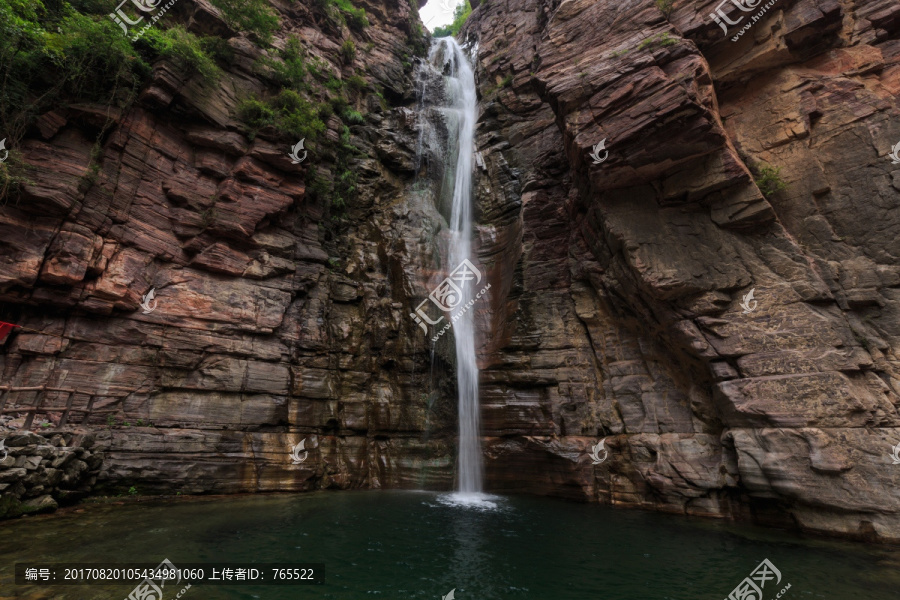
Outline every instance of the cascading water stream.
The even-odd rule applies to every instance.
[[[447,78],[448,94],[452,107],[459,111],[458,138],[458,149],[450,224],[451,233],[450,264],[454,266],[471,259],[472,203],[472,176],[474,164],[474,135],[477,116],[477,102],[474,74],[463,51],[452,37],[442,41],[447,45],[452,62],[451,76]],[[459,402],[459,450],[458,454],[459,488],[460,493],[477,493],[482,491],[482,464],[479,431],[479,402],[478,369],[475,350],[474,311],[465,311],[455,323],[455,337]],[[473,294],[473,286],[464,286],[460,305],[467,306]]]
[[[477,100],[474,73],[464,52],[456,41],[449,37],[435,40],[430,50],[428,64],[444,75],[445,101],[439,111],[444,115],[448,133],[445,174],[452,174],[452,196],[449,225],[450,234],[448,256],[450,269],[455,269],[465,261],[472,259],[472,201],[474,154],[474,137],[477,118]],[[474,310],[456,310],[452,315],[457,369],[459,423],[458,476],[458,492],[464,496],[478,494],[482,491],[482,462],[479,432],[479,397],[478,368],[476,360]],[[462,287],[462,297],[457,307],[467,307],[473,296],[475,282],[474,278]]]

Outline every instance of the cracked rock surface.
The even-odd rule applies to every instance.
[[[475,47],[483,111],[477,141],[487,167],[478,184],[481,219],[478,254],[491,274],[495,294],[484,319],[482,390],[490,482],[504,490],[536,492],[690,514],[744,517],[853,536],[900,539],[900,515],[896,502],[900,468],[891,464],[890,449],[900,441],[900,319],[900,185],[900,169],[887,155],[900,138],[900,9],[891,1],[779,2],[734,43],[708,16],[718,3],[676,1],[667,17],[652,2],[538,1],[482,3],[460,35]],[[786,188],[773,192],[761,178],[763,167],[777,168]],[[605,437],[609,460],[594,466],[586,452]],[[609,155],[599,164],[589,154],[602,140]],[[741,301],[752,290],[754,298],[743,311]]]

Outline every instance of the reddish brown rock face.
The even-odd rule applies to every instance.
[[[451,487],[456,398],[450,393],[429,395],[433,373],[425,340],[407,315],[431,273],[422,267],[420,241],[432,216],[403,198],[414,173],[416,139],[412,56],[417,16],[405,0],[365,3],[370,25],[361,36],[295,3],[285,14],[269,58],[294,34],[324,75],[343,80],[362,73],[366,90],[347,93],[351,107],[366,115],[366,123],[352,125],[350,141],[358,150],[352,167],[358,178],[358,192],[344,212],[335,209],[327,195],[310,193],[308,169],[331,180],[336,158],[308,140],[306,160],[297,165],[287,156],[296,142],[265,131],[252,137],[235,113],[241,98],[276,94],[280,89],[261,78],[257,62],[265,53],[243,33],[228,39],[236,58],[214,86],[186,75],[169,63],[159,62],[138,101],[123,111],[85,105],[63,107],[39,117],[36,128],[12,148],[31,169],[18,199],[0,202],[0,318],[29,328],[13,334],[0,349],[0,409],[41,407],[33,426],[44,420],[95,430],[99,466],[94,490],[202,493],[373,487]],[[216,13],[200,1],[178,15],[196,35],[228,31]],[[309,455],[301,464],[291,464],[290,449],[304,438]],[[344,125],[332,115],[324,138],[337,141]],[[109,113],[112,123],[97,152],[91,148]],[[29,498],[41,492],[4,486],[0,491]],[[352,61],[340,51],[346,39],[357,45]],[[156,296],[143,309],[142,298],[152,289]],[[24,414],[10,424],[21,428]]]
[[[461,37],[476,43],[482,108],[478,145],[488,167],[478,183],[482,217],[479,255],[487,263],[494,289],[483,344],[482,386],[489,488],[558,495],[702,515],[752,516],[830,532],[900,538],[900,514],[895,502],[900,473],[888,454],[900,438],[897,295],[900,228],[900,171],[886,155],[900,139],[900,12],[893,2],[830,3],[781,0],[733,42],[750,19],[728,2],[729,35],[709,17],[718,4],[675,1],[668,18],[651,2],[600,2],[585,0],[545,4],[527,1],[483,5],[474,12]],[[766,164],[777,168],[787,188],[774,193],[755,181]],[[587,451],[605,436],[610,459],[593,466]],[[754,296],[745,313],[740,302],[752,288]],[[589,155],[603,139],[598,163]]]
[[[480,3],[460,37],[477,45],[476,67],[480,90],[477,263],[492,288],[475,310],[481,334],[481,395],[487,487],[705,516],[751,518],[834,533],[900,539],[900,466],[891,465],[890,447],[900,442],[900,266],[900,169],[886,155],[900,139],[900,11],[892,0],[841,2],[780,0],[733,42],[754,13],[729,7],[727,34],[710,16],[719,4],[676,1],[668,16],[648,0],[536,2]],[[91,148],[109,110],[78,104],[45,114],[15,150],[34,168],[18,202],[0,202],[0,319],[25,325],[0,350],[0,386],[55,388],[9,393],[0,406],[50,407],[53,424],[64,414],[95,438],[89,480],[100,493],[136,484],[142,492],[222,493],[364,487],[449,488],[453,481],[457,414],[448,335],[435,348],[409,316],[435,282],[440,217],[417,193],[415,87],[406,44],[417,18],[405,0],[364,3],[371,25],[362,36],[319,20],[301,3],[292,4],[276,46],[293,30],[333,77],[347,79],[359,70],[384,92],[352,98],[367,122],[351,127],[357,194],[342,215],[307,184],[307,168],[333,178],[334,157],[314,154],[296,166],[287,155],[295,141],[249,135],[234,114],[240,98],[268,89],[252,66],[262,51],[242,34],[229,40],[237,59],[213,88],[160,63],[136,105],[117,113],[98,160]],[[189,23],[199,33],[220,31],[224,23],[200,2]],[[358,50],[353,65],[341,57],[341,44],[352,35]],[[596,465],[588,453],[604,437],[608,457]],[[292,465],[290,451],[303,439],[309,458]],[[140,302],[152,287],[155,309],[145,313]],[[341,124],[332,116],[326,137],[338,140]],[[767,184],[760,176],[766,165],[781,169]]]

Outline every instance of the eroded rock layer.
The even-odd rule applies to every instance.
[[[483,108],[478,143],[487,167],[479,185],[482,216],[480,253],[496,288],[484,343],[483,393],[489,476],[495,488],[549,493],[690,514],[743,516],[848,535],[900,538],[900,467],[892,466],[891,447],[900,441],[900,365],[898,361],[900,292],[900,167],[887,155],[900,139],[900,7],[887,0],[829,3],[782,0],[759,16],[763,3],[724,4],[729,35],[711,18],[717,3],[571,0],[560,2],[485,2],[474,12],[462,35],[477,46]],[[596,466],[586,452],[604,436],[609,459]]]
[[[24,326],[5,341],[0,356],[0,409],[15,417],[8,428],[34,427],[44,432],[76,425],[96,430],[94,450],[104,457],[93,490],[116,494],[135,486],[138,493],[218,493],[372,487],[451,487],[455,428],[454,395],[430,392],[445,379],[441,365],[431,368],[430,351],[408,313],[430,277],[431,242],[441,218],[432,206],[406,194],[416,170],[415,55],[428,47],[417,13],[405,0],[363,3],[369,26],[350,30],[336,15],[297,2],[277,6],[282,26],[268,50],[240,31],[223,35],[235,57],[213,85],[160,60],[137,101],[123,111],[90,105],[65,106],[44,115],[12,149],[29,168],[19,197],[5,199],[0,208],[0,319]],[[338,113],[327,119],[324,143],[306,145],[305,160],[298,165],[287,155],[297,142],[269,129],[252,132],[238,116],[242,99],[274,97],[279,88],[267,75],[266,61],[277,63],[291,37],[299,38],[309,86],[319,85],[320,108],[340,89],[356,116],[343,147],[353,146],[351,165],[357,192],[338,205],[329,193],[313,193],[307,181],[335,181],[340,177],[333,149],[344,132]],[[203,1],[183,3],[178,19],[197,36],[228,30],[216,9]],[[27,500],[31,491],[0,482],[0,491]],[[294,465],[290,450],[305,439],[305,460]]]

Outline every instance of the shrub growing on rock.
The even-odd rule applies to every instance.
[[[364,9],[354,7],[350,0],[332,0],[344,17],[347,24],[350,28],[356,31],[360,31],[369,26],[369,23]]]
[[[287,38],[285,46],[278,54],[281,60],[267,57],[260,59],[260,64],[271,69],[275,81],[284,87],[291,88],[296,90],[309,89],[306,80],[308,74],[313,74],[313,65],[307,66],[305,49],[297,36],[292,35]]]
[[[259,130],[269,127],[282,136],[296,141],[302,138],[315,142],[325,130],[325,125],[319,117],[318,108],[294,91],[287,89],[283,89],[278,95],[268,101],[262,101],[252,96],[245,100],[238,106],[238,117],[251,128],[251,135],[255,135]]]
[[[656,6],[661,11],[667,20],[673,10],[674,0],[656,0]]]
[[[353,41],[348,39],[343,42],[341,49],[341,56],[347,64],[352,63],[355,58],[356,54],[356,47]]]
[[[187,74],[197,73],[205,80],[209,82],[215,81],[221,74],[221,70],[203,48],[201,39],[185,30],[181,25],[161,32],[152,28],[140,39],[146,41],[160,57],[170,60],[179,68]]]
[[[276,13],[267,0],[209,0],[213,5],[220,10],[224,19],[229,26],[238,31],[247,31],[253,33],[258,39],[266,44],[270,43],[274,32],[278,29],[280,23]]]
[[[763,195],[767,198],[780,191],[784,190],[788,187],[787,184],[781,176],[781,168],[765,165],[759,166],[755,169],[758,175],[755,182]]]

